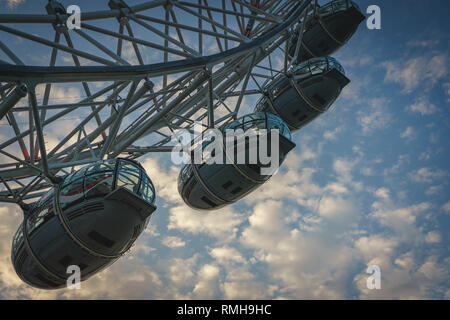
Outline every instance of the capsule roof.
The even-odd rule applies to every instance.
[[[304,75],[308,76],[329,71],[333,69],[336,69],[344,75],[345,75],[345,71],[341,64],[333,57],[319,57],[315,58],[312,58],[299,64],[293,68],[292,73],[296,75]]]
[[[101,180],[108,178],[108,184],[112,191],[120,187],[124,187],[128,189],[141,197],[146,201],[153,204],[155,200],[155,189],[152,182],[146,173],[144,168],[137,162],[129,159],[110,159],[96,162],[81,169],[71,174],[65,178],[61,186],[62,192],[71,193],[72,186],[76,193],[81,191],[85,194]],[[40,201],[45,201],[46,195]],[[49,193],[53,192],[52,189]]]
[[[356,8],[359,11],[361,11],[359,7],[354,1],[348,0],[334,0],[322,6],[318,9],[318,13],[321,15],[327,15],[342,11],[344,11],[352,7]]]
[[[285,137],[290,140],[292,140],[292,136],[288,127],[279,117],[275,115],[270,113],[260,112],[256,112],[251,114],[246,115],[230,123],[226,124],[223,128],[223,130],[231,129],[233,130],[242,129],[243,131],[252,130],[258,132],[258,130],[263,129],[271,130],[272,129],[278,129],[281,135]]]

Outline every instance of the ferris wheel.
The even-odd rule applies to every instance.
[[[69,15],[58,1],[49,1],[43,9],[47,14],[0,14],[0,49],[6,57],[0,66],[1,113],[4,140],[0,144],[0,152],[3,157],[0,174],[3,190],[0,194],[0,201],[16,202],[41,196],[43,190],[78,166],[94,162],[106,157],[111,158],[122,156],[134,158],[153,152],[167,152],[171,150],[170,132],[179,128],[191,129],[194,122],[204,120],[205,128],[217,126],[237,118],[245,97],[261,94],[266,83],[289,68],[286,46],[291,36],[314,10],[314,1],[206,1],[146,1],[134,6],[128,6],[125,1],[110,1],[103,11],[81,12],[81,29],[69,30],[66,25]],[[48,66],[34,66],[29,53],[19,48],[33,47],[35,52],[49,58]],[[58,141],[49,147],[47,133],[63,122],[66,127],[66,134],[58,137]],[[80,92],[79,97],[68,95],[66,102],[57,100],[58,95],[53,92]],[[57,66],[58,56],[64,55],[65,66]],[[15,40],[6,42],[7,36]]]
[[[17,273],[27,284],[46,289],[61,288],[66,282],[65,268],[76,262],[86,279],[112,263],[129,250],[148,223],[155,206],[156,191],[150,178],[136,159],[150,153],[171,152],[174,148],[173,133],[181,129],[192,133],[200,122],[203,131],[213,128],[255,130],[276,128],[281,142],[280,163],[295,146],[290,133],[300,129],[328,110],[350,80],[337,60],[329,56],[349,40],[365,17],[352,0],[334,0],[322,6],[315,0],[194,0],[190,1],[168,0],[143,1],[131,6],[123,0],[109,0],[105,8],[88,12],[81,8],[78,27],[68,22],[73,17],[59,1],[49,0],[39,13],[0,14],[0,202],[17,203],[24,210],[24,219],[13,240],[12,259]],[[239,164],[232,161],[230,165],[188,164],[180,170],[178,189],[185,203],[195,209],[214,210],[239,200],[271,178],[260,173],[261,165]],[[51,250],[44,244],[54,242]]]

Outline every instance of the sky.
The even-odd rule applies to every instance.
[[[83,283],[81,290],[42,291],[22,283],[15,273],[10,260],[11,239],[20,222],[21,214],[17,206],[0,205],[0,298],[5,299],[388,299],[450,299],[450,240],[448,231],[450,226],[449,166],[450,100],[448,12],[450,4],[447,0],[358,0],[363,11],[374,3],[381,8],[381,30],[369,30],[363,23],[350,41],[333,56],[341,62],[351,82],[328,112],[293,135],[297,146],[289,155],[278,173],[259,189],[237,203],[217,211],[199,212],[188,208],[179,197],[176,182],[180,167],[171,164],[169,155],[153,154],[140,159],[156,187],[158,208],[153,215],[149,226],[137,241],[131,252],[109,268]],[[37,1],[0,1],[0,10],[8,12],[33,12]],[[375,264],[381,269],[381,289],[368,290],[366,268]],[[246,99],[244,110],[252,110],[255,101]]]

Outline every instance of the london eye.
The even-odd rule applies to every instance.
[[[149,176],[139,162],[139,158],[153,153],[170,152],[174,149],[173,133],[177,130],[193,131],[195,124],[201,123],[203,130],[214,128],[221,130],[240,128],[244,131],[276,128],[280,133],[280,164],[294,145],[291,135],[328,110],[350,80],[345,75],[344,66],[330,56],[349,40],[365,17],[351,0],[334,0],[321,6],[315,0],[233,0],[207,1],[151,0],[129,6],[125,0],[110,0],[103,9],[89,12],[82,10],[80,28],[70,29],[66,23],[71,14],[57,0],[45,2],[40,13],[0,14],[0,118],[5,124],[0,145],[0,202],[15,203],[23,209],[23,222],[14,236],[12,247],[12,262],[19,277],[28,284],[43,289],[55,289],[65,286],[67,278],[66,270],[69,265],[79,265],[83,281],[107,267],[127,252],[158,211],[154,203],[158,195]],[[213,210],[238,201],[268,180],[271,176],[258,174],[259,164],[235,164],[188,164],[181,169],[178,184],[179,195],[191,208]],[[29,42],[37,48],[34,55],[26,50]],[[62,126],[62,135],[50,136],[52,131]]]

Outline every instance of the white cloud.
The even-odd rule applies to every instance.
[[[347,177],[351,176],[351,172],[353,165],[354,164],[350,161],[342,159],[336,159],[333,164],[333,168],[338,175],[340,176]]]
[[[423,167],[409,174],[410,179],[413,181],[421,183],[431,183],[437,180],[444,178],[448,176],[447,172],[439,169],[434,170],[428,167]]]
[[[363,108],[357,112],[357,120],[362,129],[362,132],[367,135],[377,130],[386,128],[390,125],[392,121],[392,116],[390,112],[389,114],[388,107],[389,101],[383,98],[374,98],[368,102],[368,108]]]
[[[439,243],[441,240],[441,235],[436,231],[429,231],[425,236],[425,241],[428,243]]]
[[[222,284],[222,289],[224,293],[224,299],[238,300],[241,299],[248,299],[252,300],[257,299],[267,299],[267,295],[269,294],[261,283],[249,281],[227,281]]]
[[[332,193],[339,194],[345,194],[349,192],[347,188],[342,184],[338,183],[329,183],[325,188],[325,190],[328,190],[332,192]]]
[[[388,61],[381,64],[386,70],[385,82],[390,82],[397,83],[403,86],[403,91],[408,93],[422,85],[421,90],[427,89],[433,86],[446,76],[448,73],[448,56],[445,54],[437,54],[427,57],[423,56],[419,57],[415,57],[405,61],[404,59],[393,61]]]
[[[449,270],[442,266],[437,263],[437,258],[435,257],[429,257],[425,263],[418,269],[418,273],[422,273],[426,277],[431,280],[435,280],[445,278],[448,274]]]
[[[362,175],[367,176],[374,176],[375,174],[374,169],[370,167],[362,167],[360,171]]]
[[[179,292],[186,288],[190,288],[192,290],[195,284],[196,276],[193,270],[195,265],[198,261],[198,256],[196,253],[194,256],[188,259],[175,258],[169,261],[168,266],[168,275],[170,282],[173,287],[173,291],[178,293]],[[175,298],[183,298],[178,296]]]
[[[390,263],[387,259],[382,266],[380,264],[381,276],[381,290],[369,290],[366,285],[368,275],[362,273],[355,276],[354,281],[360,293],[359,299],[423,299],[429,297],[431,291],[443,291],[442,296],[445,292],[440,284],[445,281],[448,276],[443,266],[437,264],[435,257],[429,257],[427,261],[417,270],[415,266],[417,265],[413,252],[409,251],[394,259],[394,263]]]
[[[383,169],[383,174],[385,175],[389,175],[399,173],[399,172],[405,165],[405,164],[409,162],[409,155],[405,154],[401,154],[403,155],[399,155],[397,161],[392,167]]]
[[[413,139],[414,139],[415,135],[415,131],[413,127],[409,126],[400,134],[400,137],[409,141]]]
[[[442,206],[442,208],[445,212],[450,213],[450,201],[448,202]]]
[[[245,246],[254,249],[256,261],[265,262],[269,267],[270,278],[265,280],[267,284],[272,279],[276,281],[281,281],[274,293],[276,298],[329,298],[333,299],[342,298],[345,290],[342,281],[345,277],[347,270],[346,266],[350,263],[352,249],[348,247],[339,240],[339,235],[350,227],[350,223],[344,223],[345,226],[335,227],[341,216],[335,215],[336,219],[316,220],[317,228],[310,232],[302,232],[283,221],[283,217],[287,212],[283,208],[283,202],[269,200],[256,205],[249,220],[250,225],[242,232],[241,241]],[[344,206],[329,208],[327,212],[331,212],[333,209],[345,214]],[[332,205],[329,199],[324,202]]]
[[[405,43],[409,46],[416,47],[431,47],[436,45],[439,44],[439,40],[412,40]]]
[[[380,188],[375,191],[375,195],[379,198],[384,199],[389,199],[390,192],[389,189],[385,188]]]
[[[436,186],[431,186],[426,190],[426,194],[429,195],[433,195],[439,193],[443,188],[443,186],[441,185],[434,185]]]
[[[333,140],[333,141],[338,139],[338,135],[341,131],[342,133],[342,129],[343,128],[339,127],[333,130],[329,130],[325,131],[323,135],[324,139],[329,140]]]
[[[409,270],[413,268],[414,264],[414,258],[412,252],[411,251],[401,255],[395,259],[394,263],[399,266],[407,270]]]
[[[219,289],[219,278],[220,270],[218,266],[213,264],[205,264],[199,271],[197,277],[197,282],[195,285],[193,292],[194,297],[198,299],[210,299],[214,297],[217,293]]]
[[[417,215],[422,214],[430,209],[431,205],[425,202],[417,205],[413,205],[406,207],[399,207],[394,206],[388,201],[384,200],[380,202],[377,201],[372,204],[373,211],[372,216],[377,219],[378,219],[381,224],[391,229],[395,230],[397,234],[409,239],[417,235],[420,232],[416,228],[415,224]]]
[[[8,8],[13,9],[24,3],[27,0],[2,0],[8,3],[7,4]]]
[[[410,111],[414,113],[418,113],[424,116],[425,115],[431,115],[435,113],[439,110],[435,105],[431,103],[426,99],[422,97],[422,98],[418,99],[411,105],[406,107],[405,110]]]
[[[389,262],[391,256],[398,244],[397,240],[392,238],[388,238],[378,235],[373,235],[369,236],[365,236],[360,238],[355,241],[355,248],[359,250],[366,260],[368,265],[377,265],[381,267],[386,266]]]
[[[339,197],[323,197],[319,203],[318,212],[322,217],[329,218],[344,220],[348,220],[348,216],[354,217],[356,214],[355,208],[352,202]]]
[[[445,93],[447,97],[447,102],[450,103],[450,82],[446,82],[448,83],[444,83],[443,86],[443,87],[445,91]]]
[[[160,162],[155,158],[146,158],[142,163],[142,165],[151,179],[155,186],[156,192],[158,198],[162,198],[167,202],[176,204],[178,203],[182,203],[182,200],[178,192],[177,185],[177,180],[180,168],[171,165],[168,171],[161,167]]]
[[[185,245],[185,240],[184,242],[181,238],[173,236],[168,236],[163,239],[162,242],[164,245],[170,248],[177,248],[184,247]]]
[[[238,230],[238,226],[242,223],[245,217],[244,215],[234,212],[231,206],[214,211],[206,212],[196,211],[184,205],[171,208],[169,211],[170,212],[168,230],[175,229],[180,230],[195,234],[202,233],[207,234],[220,239],[231,239],[235,237]]]
[[[221,264],[225,264],[229,262],[240,263],[245,263],[245,260],[241,253],[236,249],[228,246],[222,246],[224,247],[220,247],[212,249],[209,253],[217,262]]]

